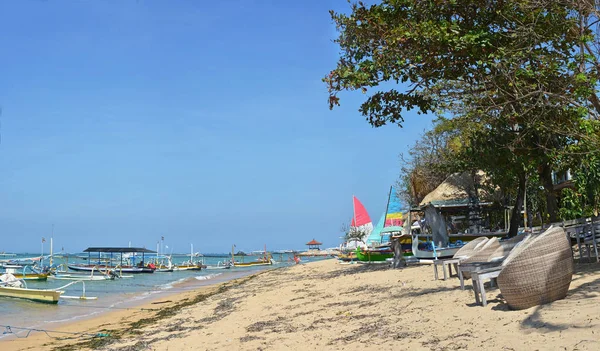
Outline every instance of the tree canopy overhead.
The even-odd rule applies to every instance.
[[[572,0],[503,1],[477,0],[386,0],[370,6],[360,2],[352,5],[350,14],[330,12],[340,35],[336,41],[342,50],[336,69],[324,78],[329,88],[329,108],[340,104],[338,93],[344,90],[361,90],[370,95],[359,110],[375,126],[403,122],[403,112],[416,108],[421,113],[441,111],[463,101],[476,100],[480,108],[518,103],[522,99],[545,98],[554,97],[558,100],[581,105],[571,94],[578,93],[591,101],[596,100],[595,91],[597,69],[589,53],[579,51],[582,43],[590,44],[591,28],[578,14],[582,11],[580,2]],[[370,92],[384,82],[400,83],[407,88]]]

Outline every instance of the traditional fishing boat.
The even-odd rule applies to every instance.
[[[231,266],[234,267],[243,267],[258,266],[262,266],[271,265],[275,263],[271,256],[267,251],[266,248],[266,244],[265,246],[263,256],[262,256],[258,258],[254,261],[245,262],[241,262],[235,261],[235,257],[234,252],[235,245],[233,245],[232,248],[232,253]]]
[[[46,303],[55,304],[58,302],[59,298],[64,292],[63,290],[41,289],[35,289],[24,287],[23,282],[10,273],[7,273],[0,276],[0,296],[7,297],[24,299]]]
[[[110,270],[102,271],[98,269],[94,270],[93,268],[90,273],[84,272],[67,272],[63,270],[59,270],[57,269],[50,274],[48,278],[59,280],[87,281],[92,281],[113,280],[116,278],[120,278],[119,274],[114,270]]]
[[[226,269],[230,269],[231,267],[231,262],[229,261],[225,261],[227,262],[218,262],[218,264],[216,265],[207,265],[205,269],[209,270]]]
[[[193,250],[193,244],[189,244],[191,245],[190,258],[189,260],[178,264],[173,265],[173,270],[178,271],[186,270],[197,271],[201,270],[207,266],[200,261],[194,261],[193,257],[197,257],[201,254],[197,253],[195,254]]]
[[[75,271],[86,271],[90,272],[94,270],[111,271],[116,271],[120,276],[123,273],[154,273],[156,266],[152,263],[145,264],[145,254],[156,253],[156,252],[145,248],[123,247],[90,247],[83,251],[88,253],[88,264],[68,264],[68,268]],[[97,263],[92,262],[91,253],[97,253]],[[108,260],[101,258],[102,253],[109,254]],[[131,254],[124,262],[124,254]],[[137,263],[136,262],[139,253],[141,253],[141,257]],[[119,254],[120,260],[116,260],[115,254]]]
[[[385,261],[390,258],[393,258],[394,253],[390,247],[386,247],[382,248],[356,248],[356,256],[359,261],[364,262],[378,262]]]
[[[30,280],[43,281],[47,280],[49,273],[44,273],[28,265],[3,265],[4,270],[5,271],[1,273],[7,273],[11,274],[17,278],[17,279]],[[27,272],[28,269],[31,272]]]

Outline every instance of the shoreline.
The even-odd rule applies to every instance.
[[[231,279],[219,279],[218,275],[215,280],[201,280],[195,284],[182,282],[177,290],[161,290],[155,296],[151,295],[140,299],[143,293],[133,295],[131,301],[124,302],[126,307],[113,307],[101,312],[73,317],[71,320],[46,322],[43,326],[34,328],[21,328],[13,327],[12,332],[16,334],[5,338],[0,338],[0,347],[3,351],[18,350],[35,350],[48,349],[75,350],[80,348],[73,348],[65,345],[77,340],[78,344],[98,340],[97,344],[102,344],[104,336],[96,336],[115,332],[120,333],[124,328],[118,324],[132,324],[136,318],[143,320],[164,310],[177,309],[179,305],[184,304],[198,296],[211,296],[224,286],[230,284],[234,285],[258,275],[281,268],[267,269],[267,270],[239,272],[242,276]],[[31,330],[27,337],[16,333],[27,334]]]
[[[85,349],[110,350],[295,350],[304,349],[327,350],[364,350],[365,345],[382,349],[447,350],[536,350],[600,350],[600,339],[596,333],[600,328],[600,264],[577,264],[567,298],[548,304],[518,311],[509,310],[497,289],[488,289],[488,307],[476,305],[469,281],[465,290],[460,290],[458,279],[434,280],[431,265],[412,265],[402,269],[391,269],[384,265],[341,265],[332,259],[258,272],[252,275],[160,299],[143,306],[156,309],[152,311],[116,311],[77,325],[64,325],[63,332],[114,330],[109,338],[96,338],[68,336],[51,339],[42,333],[32,334],[29,338],[0,342],[3,350],[46,350],[61,351]]]

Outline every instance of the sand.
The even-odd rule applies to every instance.
[[[261,273],[235,281],[170,297],[163,303],[143,306],[157,311],[116,311],[74,324],[62,326],[60,330],[74,332],[110,332],[110,336],[101,338],[53,334],[54,339],[42,333],[35,333],[24,339],[13,339],[0,342],[0,350],[77,350],[81,349],[118,350],[358,350],[370,349],[401,350],[600,350],[600,264],[578,264],[567,299],[521,311],[510,311],[495,288],[488,291],[488,307],[476,306],[470,283],[465,291],[460,290],[458,278],[434,281],[432,265],[416,265],[396,270],[380,265],[341,265],[335,260],[325,260]],[[188,306],[173,307],[182,302]]]

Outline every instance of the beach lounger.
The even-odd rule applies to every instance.
[[[449,276],[452,277],[452,266],[454,266],[457,276],[459,270],[458,266],[462,260],[469,258],[471,256],[481,247],[488,241],[488,237],[481,237],[473,240],[469,242],[462,247],[454,254],[452,258],[435,260],[433,263],[434,271],[434,276],[435,280],[439,280],[438,273],[438,266],[442,267],[444,279],[442,280],[447,280],[446,265],[448,268]]]
[[[501,270],[497,278],[497,282],[503,297],[512,309],[523,309],[565,298],[569,288],[573,273],[573,257],[570,243],[563,228],[553,227],[540,234],[532,237],[514,248],[502,263]]]
[[[530,239],[531,235],[527,234],[528,235],[519,235],[510,239],[502,241],[497,240],[497,238],[493,238],[494,241],[486,245],[474,255],[460,263],[458,272],[461,289],[464,290],[464,279],[470,279],[473,272],[477,272],[482,270],[489,269],[500,266],[503,261],[515,247]]]

